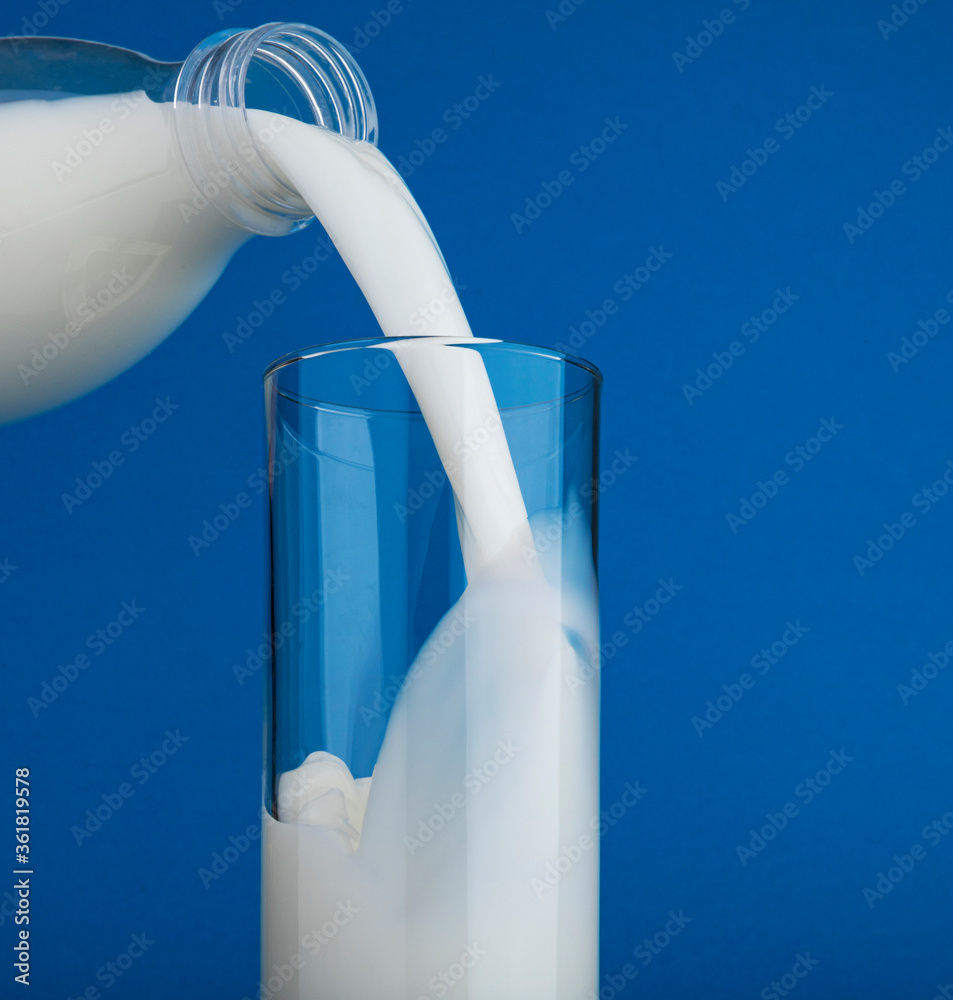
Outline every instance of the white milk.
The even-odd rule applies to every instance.
[[[292,120],[249,112],[253,133],[274,135],[266,152],[293,183],[325,226],[388,336],[433,437],[455,494],[468,586],[457,607],[476,622],[436,657],[423,654],[393,708],[374,775],[352,776],[341,760],[321,752],[279,779],[280,822],[266,815],[264,830],[265,941],[263,995],[298,1000],[407,1000],[451,994],[454,1000],[581,1000],[596,985],[598,848],[590,821],[597,811],[598,703],[595,683],[570,684],[597,653],[598,634],[592,581],[570,593],[566,581],[589,581],[592,569],[584,538],[562,546],[570,567],[524,558],[533,538],[489,381],[478,353],[441,346],[441,340],[471,333],[432,233],[399,176],[377,149]],[[0,104],[0,175],[18,199],[7,199],[0,230],[0,419],[15,419],[74,397],[117,374],[154,347],[189,314],[248,235],[198,199],[172,141],[171,106],[131,94]],[[491,439],[461,463],[453,446],[490,427]],[[402,341],[422,309],[436,317],[425,330],[437,340]],[[569,868],[547,881],[547,863]],[[301,965],[289,982],[282,973]]]
[[[195,212],[196,194],[172,142],[171,104],[157,104],[140,92],[49,101],[31,100],[0,103],[0,173],[6,190],[0,206],[0,422],[24,417],[66,402],[116,376],[149,352],[190,314],[218,277],[233,253],[251,234],[230,223],[213,208]]]

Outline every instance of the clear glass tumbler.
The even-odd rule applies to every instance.
[[[314,1000],[582,1000],[598,987],[598,611],[595,573],[599,372],[582,360],[536,346],[463,338],[442,350],[475,352],[489,378],[529,519],[506,547],[468,578],[460,540],[463,520],[444,468],[390,340],[361,340],[318,347],[277,360],[265,373],[270,479],[272,661],[266,695],[263,856],[262,996]],[[465,464],[497,428],[485,427],[454,444],[453,453]]]

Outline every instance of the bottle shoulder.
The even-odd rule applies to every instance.
[[[0,39],[0,104],[23,99],[50,99],[78,96],[143,91],[153,102],[171,101],[182,63],[157,61],[139,52],[97,42],[64,38],[36,37],[7,37]]]

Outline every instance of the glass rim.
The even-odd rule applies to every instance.
[[[535,356],[567,365],[584,373],[590,378],[590,385],[547,401],[499,407],[501,412],[560,402],[567,402],[594,390],[598,393],[603,381],[602,371],[592,363],[578,356],[552,348],[495,338],[462,337],[456,338],[439,338],[446,346],[468,346],[475,345],[495,351],[525,356]],[[330,342],[293,351],[279,357],[268,364],[262,375],[262,383],[266,387],[272,384],[281,371],[301,363],[327,355],[373,348],[391,349],[396,342],[436,339],[429,335],[411,335],[398,337],[382,336]],[[299,405],[333,409],[341,411],[374,413],[415,412],[363,406],[354,406],[300,396],[276,386],[276,393]]]

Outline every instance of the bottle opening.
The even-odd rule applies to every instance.
[[[377,112],[366,78],[348,51],[329,35],[305,24],[273,23],[249,30],[223,31],[203,41],[184,63],[175,89],[175,131],[185,163],[197,185],[226,217],[252,232],[268,235],[283,235],[307,225],[313,217],[310,209],[268,154],[267,147],[274,133],[267,125],[253,133],[245,111],[253,109],[274,113],[276,130],[281,126],[277,116],[290,117],[337,132],[351,139],[377,143]]]

